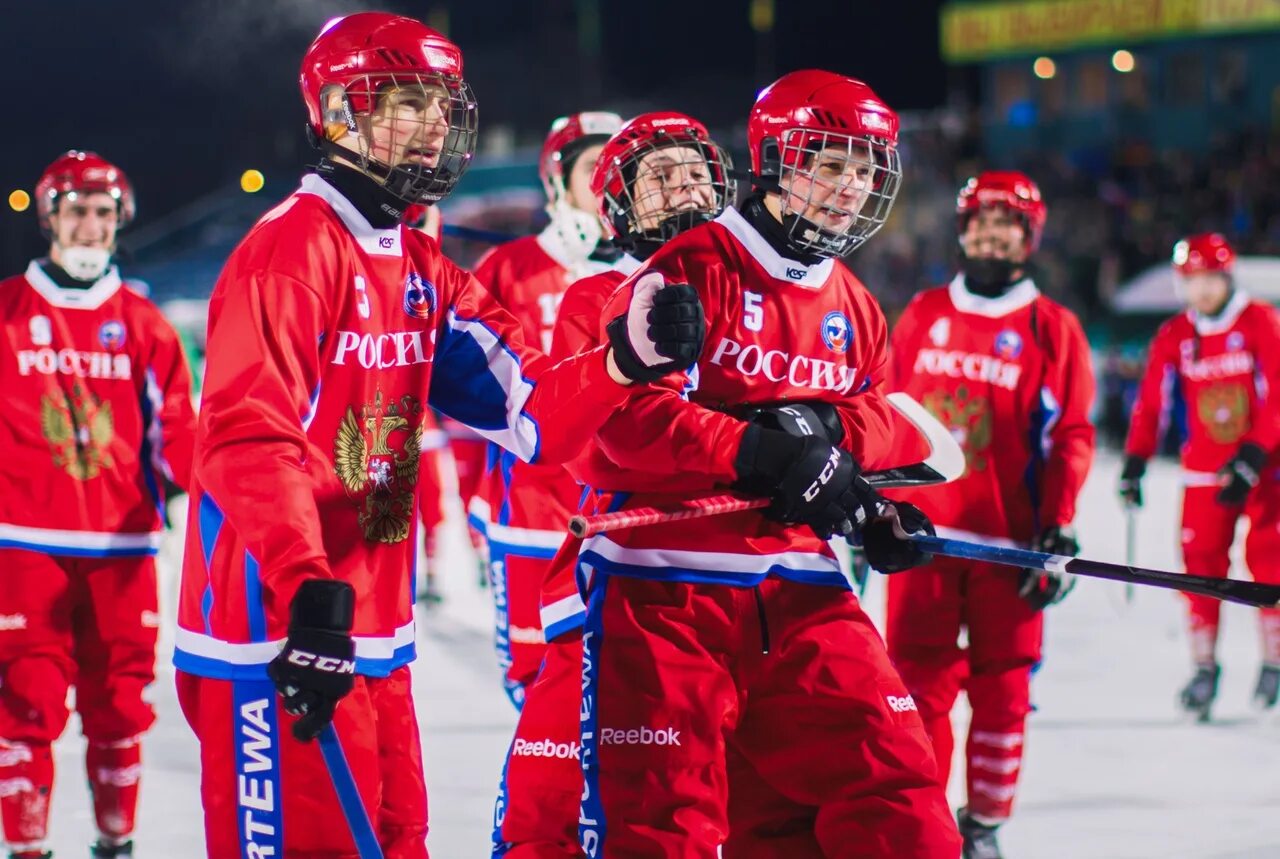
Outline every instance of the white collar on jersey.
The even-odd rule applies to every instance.
[[[551,259],[568,272],[571,281],[612,270],[615,264],[591,259],[574,258],[554,224],[550,224],[534,237],[538,245]]]
[[[1187,315],[1198,335],[1203,336],[1211,336],[1225,332],[1235,324],[1240,315],[1250,302],[1249,296],[1242,290],[1237,288],[1231,298],[1223,309],[1217,316],[1211,317],[1204,316],[1193,309],[1187,309]]]
[[[614,264],[612,268],[625,276],[629,276],[642,268],[643,264],[630,254],[624,253]]]
[[[37,292],[55,307],[90,310],[97,309],[120,289],[122,282],[116,267],[112,265],[90,288],[62,288],[46,274],[40,266],[41,260],[32,260],[25,273],[25,278]]]
[[[714,220],[731,233],[766,272],[776,279],[813,289],[819,289],[826,283],[834,268],[835,260],[830,258],[811,266],[782,256],[742,216],[734,207],[729,206]]]
[[[297,193],[314,195],[324,200],[340,219],[364,251],[369,255],[402,257],[401,226],[390,229],[378,229],[372,226],[353,204],[335,188],[318,175],[311,173],[304,176]]]
[[[982,296],[969,291],[965,285],[963,274],[957,274],[948,287],[948,294],[953,304],[960,312],[993,318],[1002,317],[1029,305],[1041,294],[1030,277],[1020,280],[1001,296],[995,297]]]

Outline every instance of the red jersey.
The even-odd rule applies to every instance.
[[[522,463],[513,453],[490,446],[488,472],[480,493],[487,505],[487,516],[482,529],[495,557],[508,553],[537,558],[551,558],[565,538],[567,521],[577,510],[582,488],[559,466]],[[516,239],[492,250],[479,260],[474,273],[503,307],[521,322],[526,342],[537,344],[542,353],[551,353],[553,331],[560,302],[570,284],[581,277],[610,270],[610,263],[573,259],[563,247],[558,231],[549,227],[540,234]],[[486,507],[477,505],[476,512],[483,512]]]
[[[952,432],[965,451],[966,469],[961,478],[945,485],[889,493],[918,505],[933,521],[940,534],[1025,545],[1044,527],[1069,524],[1074,517],[1077,496],[1090,468],[1095,448],[1095,431],[1089,419],[1095,388],[1088,344],[1075,314],[1042,295],[1031,280],[1022,280],[1003,296],[988,299],[968,291],[959,275],[947,286],[921,292],[908,304],[892,335],[892,388],[912,395]]]
[[[114,267],[88,288],[62,288],[34,261],[23,275],[0,281],[0,324],[9,357],[0,368],[0,386],[7,403],[0,421],[0,546],[60,555],[105,557],[156,554],[164,521],[165,481],[186,489],[189,479],[195,422],[189,370],[178,335],[151,301],[124,287]]]
[[[1173,384],[1180,385],[1187,412],[1187,436],[1181,452],[1188,485],[1219,485],[1216,472],[1246,441],[1259,445],[1275,459],[1280,436],[1280,411],[1276,399],[1280,383],[1280,316],[1274,308],[1237,291],[1219,316],[1209,319],[1189,310],[1166,321],[1154,336],[1130,424],[1125,453],[1150,458],[1154,453],[1171,409]]]
[[[727,208],[714,222],[689,230],[666,243],[615,293],[601,319],[629,301],[630,285],[647,276],[695,286],[704,306],[708,328],[704,354],[688,374],[683,390],[651,388],[641,393],[601,427],[594,445],[570,467],[595,493],[589,503],[599,510],[667,504],[695,493],[722,490],[736,479],[734,460],[746,423],[729,413],[750,404],[819,399],[835,404],[845,429],[844,445],[866,468],[878,467],[891,441],[891,409],[881,391],[887,340],[885,320],[876,300],[842,263],[829,259],[811,266],[782,257],[734,208]],[[799,581],[848,587],[832,549],[806,526],[786,526],[750,511],[653,527],[613,531],[583,540],[580,563],[612,573],[681,581],[754,585],[771,573]]]
[[[426,410],[429,404],[527,459],[556,462],[573,455],[601,418],[624,402],[629,390],[610,379],[602,348],[552,368],[545,356],[525,344],[518,325],[474,279],[443,257],[434,241],[409,228],[374,229],[346,198],[317,175],[308,175],[299,191],[264,216],[230,256],[211,298],[207,369],[197,440],[174,665],[184,671],[217,678],[260,677],[287,631],[289,601],[303,579],[333,577],[352,583],[358,596],[354,626],[358,672],[381,677],[414,658],[412,590],[417,473]]]

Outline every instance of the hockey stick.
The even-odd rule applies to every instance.
[[[502,244],[514,240],[518,236],[511,234],[454,224],[446,224],[442,228],[442,235],[464,240],[492,244]]]
[[[1127,565],[1132,567],[1135,563],[1136,549],[1136,510],[1132,507],[1126,507],[1126,530],[1125,561]],[[1132,582],[1126,582],[1124,594],[1126,604],[1132,604],[1134,596],[1134,586]]]
[[[893,392],[886,397],[889,403],[923,434],[930,447],[930,455],[922,462],[866,473],[862,477],[876,489],[934,485],[948,482],[960,476],[965,466],[963,451],[947,429],[914,399],[902,392]],[[770,499],[729,494],[717,494],[685,500],[671,507],[642,507],[591,516],[575,516],[570,520],[569,530],[572,535],[581,539],[611,530],[644,526],[764,508],[771,503]]]
[[[1051,572],[1064,572],[1078,575],[1183,591],[1256,607],[1280,607],[1280,585],[1274,585],[1180,573],[1046,553],[1026,549],[1002,547],[940,537],[920,535],[909,538],[913,543],[933,554]]]

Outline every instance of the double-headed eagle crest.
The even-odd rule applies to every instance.
[[[924,396],[922,404],[936,419],[949,429],[952,435],[964,450],[966,461],[966,472],[985,470],[987,463],[986,450],[992,442],[992,415],[985,396],[971,396],[967,386],[962,384],[956,390],[954,397],[944,390],[933,391]]]
[[[1203,390],[1197,398],[1198,415],[1213,441],[1220,444],[1234,444],[1249,430],[1249,394],[1243,383],[1235,382],[1216,385]]]
[[[335,471],[350,496],[360,503],[359,522],[368,541],[392,544],[405,540],[409,535],[418,474],[422,435],[421,416],[422,406],[419,400],[409,395],[385,405],[380,391],[375,394],[374,403],[363,405],[359,418],[353,408],[349,408],[339,427],[334,446]]]
[[[43,395],[41,399],[41,430],[52,451],[54,465],[65,470],[73,479],[84,480],[94,478],[105,468],[113,468],[113,462],[107,449],[114,435],[111,401],[98,402],[77,384],[61,397]]]

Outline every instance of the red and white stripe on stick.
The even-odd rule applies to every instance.
[[[963,451],[947,429],[918,402],[904,392],[893,392],[886,397],[887,401],[922,434],[930,449],[929,456],[922,462],[862,474],[865,480],[877,488],[933,485],[953,481],[963,473],[965,463]],[[770,505],[770,499],[746,497],[730,494],[718,494],[687,499],[671,506],[635,508],[590,516],[575,516],[570,520],[569,531],[575,537],[584,538],[613,530],[646,526],[764,508]]]

